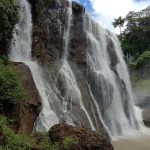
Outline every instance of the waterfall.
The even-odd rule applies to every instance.
[[[81,93],[76,81],[76,78],[69,64],[67,59],[68,57],[69,50],[68,50],[70,38],[70,28],[72,20],[72,2],[69,2],[69,6],[67,10],[66,17],[66,23],[64,27],[63,38],[63,45],[64,53],[62,57],[62,63],[59,73],[60,71],[61,77],[62,75],[66,83],[65,85],[66,87],[66,92],[64,98],[63,96],[63,101],[62,108],[63,112],[62,119],[65,120],[66,123],[70,124],[75,125],[74,122],[70,116],[69,118],[70,113],[71,115],[72,103],[76,103],[77,106],[82,110],[83,110],[86,115],[92,129],[93,130],[95,130],[94,126],[90,117],[82,101],[82,98]]]
[[[34,129],[38,131],[44,131],[49,129],[53,124],[64,122],[77,126],[84,126],[98,131],[97,123],[102,123],[103,125],[112,136],[120,135],[124,135],[138,128],[138,124],[134,115],[132,92],[127,68],[123,59],[123,55],[117,38],[113,33],[103,28],[92,20],[87,14],[84,14],[84,21],[83,19],[86,44],[86,61],[87,65],[84,86],[80,85],[78,79],[72,66],[68,59],[70,51],[69,50],[71,26],[73,25],[71,1],[67,10],[64,28],[62,32],[63,36],[63,55],[56,61],[54,75],[52,70],[48,73],[33,59],[31,54],[32,48],[32,20],[30,4],[25,0],[19,0],[20,12],[19,10],[20,21],[15,27],[9,57],[12,61],[25,63],[30,69],[38,91],[41,97],[42,109],[35,123]],[[90,98],[91,103],[86,104],[85,98],[83,98],[83,88],[85,85]],[[89,104],[94,104],[91,110],[87,109]],[[96,117],[101,121],[94,119]]]
[[[25,0],[19,0],[19,7],[20,5],[19,15],[20,19],[18,24],[16,24],[14,31],[13,37],[11,45],[9,57],[10,59],[11,60],[15,62],[22,62],[27,65],[30,69],[35,83],[39,93],[42,100],[42,110],[37,120],[38,123],[35,124],[41,124],[36,126],[35,125],[36,130],[41,130],[39,131],[47,130],[50,128],[49,127],[57,123],[58,123],[58,119],[56,115],[52,110],[50,105],[52,102],[52,100],[57,100],[57,98],[55,94],[53,92],[50,85],[48,84],[47,83],[42,72],[43,72],[41,67],[40,67],[36,61],[32,60],[31,54],[32,46],[32,20],[30,4]]]
[[[134,114],[133,101],[131,88],[128,71],[124,61],[120,46],[116,35],[105,29],[96,23],[86,14],[85,17],[85,28],[87,37],[88,49],[87,56],[88,70],[87,74],[89,81],[91,89],[96,100],[102,116],[104,122],[108,128],[112,136],[119,135],[124,135],[134,131],[138,126]]]

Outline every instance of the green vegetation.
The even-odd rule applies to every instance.
[[[117,26],[119,26],[120,30],[120,35],[121,33],[121,29],[124,25],[125,19],[120,16],[118,18],[114,20],[113,25],[116,29]]]
[[[142,54],[145,50],[150,51],[150,6],[145,9],[138,12],[134,12],[134,11],[129,12],[125,18],[122,18],[120,17],[113,22],[114,27],[121,26],[123,26],[124,22],[126,22],[126,28],[119,36],[119,40],[120,38],[122,48],[126,57],[138,58],[138,56]],[[118,20],[123,20],[119,22]]]
[[[18,103],[20,99],[21,100],[25,95],[25,92],[21,84],[21,82],[19,76],[16,71],[13,67],[9,61],[0,59],[0,105],[2,105],[2,107],[11,106],[12,106]]]
[[[50,139],[48,135],[48,133],[35,133],[40,135],[38,135],[40,138],[40,142],[35,140],[36,142],[35,143],[35,147],[38,147],[39,149],[48,150],[58,150],[54,148],[57,148],[55,147],[57,146],[52,144]],[[32,136],[33,138],[35,137],[33,136]]]
[[[9,124],[7,118],[0,116],[0,133],[1,133],[0,135],[2,139],[1,144],[0,142],[1,146],[0,149],[3,150],[30,150],[31,148],[35,143],[33,139],[31,139],[31,137],[24,135],[15,133],[9,126]]]
[[[135,69],[139,69],[143,67],[145,65],[150,66],[150,51],[144,51],[142,54],[137,57],[138,58],[133,61],[130,61],[129,64],[130,68]]]
[[[62,141],[62,146],[64,150],[68,150],[70,147],[78,142],[76,138],[72,136],[68,136],[64,137],[64,139]]]
[[[129,12],[125,18],[122,18],[120,17],[113,22],[114,27],[118,27],[116,26],[122,27],[125,22],[126,22],[126,29],[121,33],[118,36],[121,42],[121,44],[125,57],[131,71],[131,75],[133,75],[137,80],[141,79],[150,78],[150,6],[138,12],[134,12],[134,11]]]
[[[12,34],[14,27],[18,20],[18,7],[15,3],[15,0],[0,0],[0,53],[2,53],[2,49],[4,52],[9,45],[9,43],[12,37]]]
[[[15,132],[11,127],[12,127],[12,120],[0,115],[0,150],[29,150],[33,149],[50,150],[61,150],[59,149],[65,150],[69,150],[71,146],[79,142],[78,141],[76,138],[76,137],[71,136],[67,136],[63,138],[62,139],[60,142],[52,143],[48,133],[40,133],[36,132],[31,134],[32,135],[26,135]]]
[[[10,119],[9,121],[6,117],[0,116],[0,139],[1,137],[0,146],[0,150],[30,150],[34,148],[36,149],[49,150],[58,150],[53,148],[57,147],[56,146],[51,144],[50,140],[48,136],[48,134],[44,133],[37,133],[34,135],[28,135],[20,134],[12,130],[10,124]]]

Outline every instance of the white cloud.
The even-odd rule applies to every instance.
[[[139,2],[131,0],[89,0],[92,2],[92,6],[94,10],[94,15],[93,15],[96,20],[103,26],[115,32],[118,32],[118,30],[114,29],[112,25],[112,23],[114,20],[114,18],[118,18],[120,16],[125,17],[129,11],[138,11],[145,8],[149,5],[150,5],[150,0],[140,1]]]

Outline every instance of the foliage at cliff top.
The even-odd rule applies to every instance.
[[[11,65],[10,63],[5,60],[0,59],[0,104],[3,106],[7,106],[16,104],[20,100],[24,97],[25,93],[23,87],[21,85],[21,81],[19,80],[19,76],[15,70]]]
[[[14,27],[18,20],[18,7],[15,2],[15,0],[0,0],[0,53],[7,48],[12,37],[12,34]]]
[[[150,6],[138,12],[134,12],[134,11],[129,12],[125,18],[121,18],[126,22],[126,28],[119,36],[119,40],[120,38],[122,48],[126,57],[130,57],[129,56],[133,58],[134,56],[134,58],[142,54],[144,51],[149,50],[150,50]],[[118,23],[117,26],[120,26],[118,27],[122,26],[122,22],[116,22],[119,18],[118,19],[114,19],[116,20],[112,23],[115,25]]]

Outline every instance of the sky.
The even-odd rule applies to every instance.
[[[100,23],[103,27],[107,28],[112,31],[116,33],[119,33],[119,29],[113,27],[112,23],[114,20],[114,18],[118,18],[120,16],[125,17],[128,13],[130,11],[139,11],[145,8],[150,5],[150,0],[74,0],[76,1],[83,5],[93,18]]]

